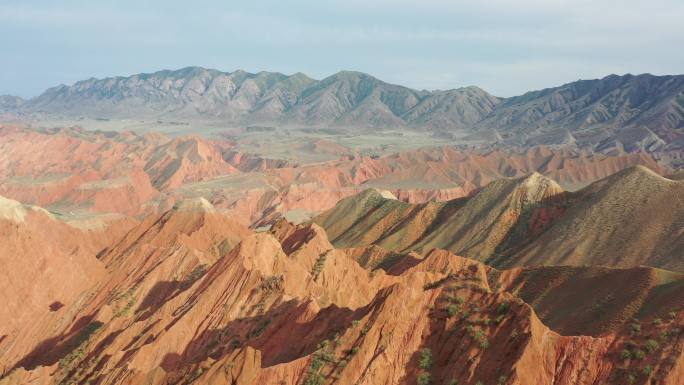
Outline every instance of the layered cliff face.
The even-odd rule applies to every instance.
[[[40,383],[157,384],[213,383],[218,384],[409,384],[442,383],[549,384],[642,383],[679,384],[683,377],[684,290],[671,290],[684,282],[682,275],[660,271],[583,268],[572,273],[535,268],[499,271],[441,249],[424,254],[393,255],[383,268],[363,267],[352,257],[365,252],[335,249],[318,225],[291,226],[283,221],[269,233],[248,234],[203,201],[191,201],[151,221],[143,222],[100,256],[107,271],[96,286],[86,290],[88,300],[66,305],[51,317],[38,317],[42,333],[23,340],[24,352],[16,349],[14,332],[0,340],[4,384]],[[584,312],[562,288],[563,284],[581,288],[576,295],[589,297],[583,306],[612,321],[600,324],[564,319],[563,305]],[[620,287],[605,283],[632,280],[636,277],[648,277],[646,300],[637,303]],[[615,300],[590,299],[596,289]],[[224,237],[242,240],[231,248]],[[539,283],[555,289],[538,292]]]

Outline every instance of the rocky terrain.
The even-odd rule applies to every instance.
[[[236,138],[88,130],[80,127],[47,128],[5,123],[0,128],[0,286],[4,305],[0,310],[0,385],[210,384],[247,385],[399,384],[403,385],[652,384],[677,385],[684,382],[684,185],[679,170],[648,152],[620,149],[604,154],[572,147],[430,147],[373,155],[322,138],[303,143],[295,151],[327,154],[328,160],[307,162],[247,152]],[[413,94],[391,88],[408,99]]]
[[[120,224],[128,231],[115,235],[108,230],[72,227],[38,209],[3,199],[1,224],[18,235],[4,241],[0,259],[4,265],[17,259],[14,249],[30,236],[47,236],[57,229],[67,232],[71,259],[66,265],[59,253],[38,264],[21,264],[22,276],[44,288],[44,293],[19,288],[8,300],[24,299],[16,315],[3,314],[3,320],[22,314],[21,324],[2,323],[0,346],[0,384],[270,384],[455,384],[613,384],[636,383],[680,384],[684,377],[684,275],[654,268],[568,267],[529,267],[500,270],[437,248],[424,253],[393,253],[372,245],[341,249],[332,245],[324,229],[315,224],[294,225],[282,219],[267,232],[253,233],[202,198],[180,202],[167,211],[136,223]],[[71,279],[77,290],[44,281],[56,267],[76,274]],[[529,201],[538,201],[559,191],[557,185],[539,189]],[[378,266],[361,257],[371,254],[386,255]],[[534,175],[522,181],[530,189],[543,178]],[[27,293],[34,293],[35,299],[27,302]]]
[[[342,198],[353,195],[371,187],[390,191],[402,201],[421,204],[432,200],[442,201],[466,196],[496,179],[520,176],[536,171],[556,180],[566,189],[575,190],[630,166],[644,165],[664,175],[672,171],[645,153],[622,153],[604,155],[568,149],[539,147],[530,150],[464,149],[448,146],[407,151],[380,156],[367,156],[343,147],[319,143],[315,150],[329,149],[337,158],[326,162],[301,163],[238,151],[234,142],[220,139],[211,140],[198,136],[169,137],[155,133],[141,135],[129,132],[95,132],[76,127],[60,129],[39,129],[18,125],[2,125],[0,129],[0,195],[29,204],[42,206],[68,220],[80,221],[92,226],[114,214],[143,217],[170,209],[176,201],[188,198],[205,197],[215,206],[231,211],[244,226],[267,224],[283,215],[294,221],[301,221],[332,207]]]
[[[271,128],[307,126],[333,130],[358,129],[363,131],[403,127],[421,131],[427,130],[440,137],[449,138],[457,143],[497,143],[503,146],[569,145],[602,153],[646,151],[679,166],[682,162],[684,115],[684,76],[611,75],[601,79],[582,80],[509,98],[496,97],[474,86],[450,90],[420,91],[384,82],[364,73],[343,71],[321,80],[314,80],[301,73],[290,75],[266,72],[252,73],[237,71],[230,73],[198,67],[189,67],[173,71],[167,70],[124,77],[83,80],[70,86],[59,85],[30,100],[9,96],[0,96],[0,116],[16,119],[64,118],[173,120],[182,127],[196,121],[211,121],[230,126],[255,126]]]

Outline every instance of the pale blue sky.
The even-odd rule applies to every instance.
[[[419,0],[270,1],[168,0],[163,1],[1,0],[0,5],[0,93],[32,97],[51,86],[87,78],[129,74],[196,65],[227,71],[242,69],[252,72],[263,70],[291,73],[301,71],[315,78],[322,78],[343,69],[367,72],[383,80],[421,89],[443,89],[477,85],[499,96],[509,96],[574,80],[601,77],[611,73],[684,74],[684,0],[518,0]]]

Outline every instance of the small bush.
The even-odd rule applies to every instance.
[[[486,349],[489,345],[489,342],[483,330],[479,329],[476,330],[472,329],[469,331],[471,336],[479,345],[482,349]]]
[[[645,357],[645,353],[644,351],[640,349],[637,349],[633,351],[632,354],[635,359],[641,360]]]
[[[508,302],[502,302],[497,309],[497,313],[499,314],[503,314],[507,313],[510,307],[510,306]]]
[[[631,353],[629,350],[625,349],[623,351],[622,349],[620,356],[622,360],[627,360],[631,358]]]
[[[451,317],[455,315],[460,311],[460,306],[457,304],[453,304],[453,303],[447,306],[447,314]]]
[[[643,368],[642,373],[646,376],[650,376],[652,372],[652,367],[649,365],[647,365]]]
[[[652,353],[659,349],[659,345],[657,341],[653,339],[650,339],[646,341],[645,345],[645,349],[650,353]]]
[[[432,354],[430,349],[428,348],[423,348],[420,353],[419,366],[422,369],[426,370],[431,368],[432,364]]]
[[[428,373],[422,373],[418,375],[417,380],[417,384],[420,385],[430,385],[432,382],[431,375]]]

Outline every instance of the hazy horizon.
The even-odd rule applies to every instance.
[[[250,72],[271,71],[289,74],[300,71],[318,80],[344,69],[365,72],[384,81],[417,89],[449,89],[475,85],[495,95],[506,97],[582,79],[602,78],[610,74],[641,74],[670,75],[684,73],[684,53],[680,48],[683,26],[684,4],[672,0],[607,2],[575,1],[497,0],[483,4],[467,1],[353,1],[321,3],[302,1],[287,2],[257,1],[244,4],[227,4],[208,0],[198,1],[190,8],[178,1],[150,1],[140,4],[128,0],[107,4],[68,0],[58,4],[45,0],[26,2],[11,0],[0,5],[0,42],[5,49],[0,68],[0,93],[30,98],[51,87],[86,79],[120,76],[197,66],[229,72],[240,69]]]

